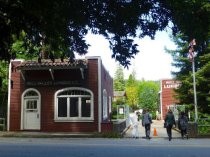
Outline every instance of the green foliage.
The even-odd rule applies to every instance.
[[[198,107],[199,111],[207,113],[210,113],[209,90],[210,82],[209,78],[210,78],[209,70],[210,50],[209,38],[210,32],[210,17],[209,19],[210,11],[210,5],[208,1],[199,0],[189,1],[183,1],[179,0],[174,3],[168,4],[174,10],[172,11],[173,23],[178,27],[179,34],[173,39],[177,46],[177,49],[173,51],[167,51],[172,55],[174,60],[173,65],[179,68],[181,70],[173,73],[177,80],[179,80],[182,82],[182,86],[178,89],[176,91],[181,104],[194,104],[193,100],[194,100],[192,73],[192,65],[188,58],[188,45],[190,41],[194,38],[196,39],[196,43],[195,50],[197,52],[197,56],[194,58],[195,62],[196,78],[197,97]]]
[[[7,93],[8,87],[7,89],[8,85],[8,62],[2,61],[0,61],[0,82],[1,80],[0,85],[1,83],[0,92],[0,117],[2,117],[6,118],[7,106]]]
[[[1,85],[0,92],[3,92],[7,90],[8,80],[7,81],[8,77],[8,68],[9,64],[8,63],[4,61],[0,61],[0,76],[2,83],[1,81]]]
[[[179,68],[180,70],[176,72],[172,72],[178,81],[179,79],[182,83],[181,87],[175,90],[177,94],[178,99],[180,100],[180,104],[194,104],[194,97],[192,69],[192,64],[188,58],[188,41],[186,41],[187,37],[186,35],[180,34],[175,38],[173,39],[177,45],[177,49],[173,51],[166,51],[171,54],[173,58],[173,64],[174,66]],[[196,91],[198,106],[199,111],[206,113],[210,113],[209,89],[210,85],[210,72],[209,74],[210,66],[210,54],[210,49],[209,44],[206,40],[204,35],[203,39],[198,40],[196,48],[197,52],[197,56],[194,59],[195,67],[196,71],[195,75],[196,81]]]
[[[137,85],[138,85],[137,81],[135,77],[135,72],[133,72],[133,73],[129,75],[129,78],[126,83],[126,104],[128,105],[134,110],[138,108],[138,90]]]
[[[142,38],[149,35],[153,39],[157,30],[161,30],[160,31],[167,27],[168,23],[172,19],[171,16],[173,3],[167,1],[155,0],[151,1],[145,0],[135,0],[130,1],[120,0],[113,1],[101,0],[94,1],[74,0],[29,0],[20,0],[16,1],[6,0],[5,1],[1,0],[0,3],[0,30],[1,34],[0,39],[0,49],[1,53],[0,55],[1,59],[7,59],[11,58],[10,46],[12,45],[11,38],[13,34],[18,35],[22,30],[27,33],[27,38],[34,45],[38,45],[43,39],[45,44],[50,46],[52,51],[57,52],[64,51],[69,48],[72,52],[76,52],[82,55],[87,53],[88,45],[84,38],[89,31],[95,34],[103,35],[109,41],[112,52],[112,57],[121,63],[120,64],[126,67],[130,64],[130,60],[138,53],[137,46],[133,38],[137,37]]]
[[[115,119],[120,118],[118,119],[123,118],[124,118],[124,115],[121,116],[120,114],[118,118],[117,115],[117,109],[119,105],[125,105],[125,98],[118,98],[117,100],[113,101],[112,106],[112,119]]]
[[[123,70],[122,66],[118,65],[117,69],[115,73],[114,80],[114,91],[124,91],[125,89],[125,83]]]
[[[146,109],[147,109],[151,112],[154,112],[155,115],[155,111],[159,109],[159,97],[158,92],[159,94],[160,88],[159,83],[151,81],[141,81],[140,83],[139,81],[138,90],[138,98],[139,98],[138,100],[139,108]]]
[[[198,131],[199,135],[210,135],[210,115],[206,114],[199,113],[199,118],[197,122],[198,126]]]
[[[190,41],[194,38],[196,39],[196,45],[194,48],[198,55],[194,59],[195,67],[196,75],[195,73],[196,83],[196,90],[198,109],[201,112],[206,113],[210,113],[210,100],[209,96],[210,78],[209,67],[210,61],[210,45],[209,41],[210,29],[210,20],[209,16],[210,12],[210,5],[208,1],[198,0],[192,1],[178,1],[171,6],[174,10],[173,11],[173,20],[176,24],[179,29],[179,33],[173,39],[177,46],[177,49],[173,51],[167,51],[172,55],[174,62],[172,64],[180,69],[178,72],[173,73],[177,80],[181,80],[182,84],[180,88],[176,90],[180,104],[194,104],[194,94],[193,85],[192,68],[192,64],[188,58],[188,46]]]
[[[28,39],[27,38],[27,34],[23,31],[22,30],[18,36],[16,35],[12,35],[12,42],[13,40],[11,47],[11,54],[14,54],[16,58],[27,59],[25,60],[32,59],[30,60],[37,58],[39,51],[42,48],[39,46],[34,44]]]

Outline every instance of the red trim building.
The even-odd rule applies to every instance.
[[[164,119],[167,112],[169,108],[169,107],[173,107],[175,105],[179,102],[175,97],[176,96],[174,90],[174,89],[178,88],[181,84],[181,82],[179,81],[174,80],[170,79],[163,79],[165,80],[161,80],[161,85],[160,98],[161,114],[161,119]]]
[[[111,113],[111,106],[113,95],[113,80],[103,65],[100,57],[87,57],[83,60],[74,60],[73,62],[56,60],[53,62],[50,60],[41,60],[41,62],[33,61],[23,61],[17,60],[11,61],[9,71],[8,106],[8,112],[7,131],[20,131],[24,130],[29,131],[58,132],[104,132],[109,131],[112,129],[110,113]]]

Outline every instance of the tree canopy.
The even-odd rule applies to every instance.
[[[154,111],[159,110],[159,97],[158,92],[160,91],[160,87],[159,83],[152,81],[141,81],[140,83],[139,81],[138,90],[138,95],[139,101],[138,99],[139,108],[146,109],[150,110],[152,112],[156,112]]]
[[[123,67],[119,65],[118,66],[115,73],[114,80],[114,90],[117,91],[124,91],[125,89],[125,79],[124,78]]]
[[[61,51],[65,53],[74,52],[81,54],[81,55],[86,54],[89,46],[86,42],[84,38],[89,31],[95,34],[101,34],[109,41],[112,52],[112,57],[119,61],[121,65],[127,67],[130,63],[130,59],[134,57],[138,52],[137,45],[132,38],[137,37],[141,38],[147,36],[154,38],[156,30],[163,30],[168,24],[171,19],[171,15],[170,8],[167,1],[161,0],[29,0],[0,0],[0,34],[1,32],[0,41],[0,59],[6,59],[8,60],[14,56],[10,49],[12,42],[11,38],[14,34],[18,36],[23,31],[27,34],[26,39],[36,46],[41,46],[45,44],[49,45],[51,51]],[[25,46],[30,46],[26,44]]]
[[[198,111],[206,113],[210,113],[210,99],[209,95],[210,79],[210,73],[209,69],[210,61],[210,17],[209,19],[210,11],[210,5],[209,1],[202,0],[186,1],[177,0],[177,4],[173,6],[174,10],[172,11],[174,16],[174,20],[177,25],[179,29],[179,33],[174,37],[174,42],[177,46],[177,49],[173,51],[167,51],[172,55],[174,60],[173,65],[179,68],[179,71],[173,73],[176,79],[181,81],[182,83],[181,87],[178,89],[176,91],[181,104],[194,104],[194,97],[193,99],[194,94],[193,85],[192,68],[192,64],[188,57],[189,51],[189,44],[191,40],[195,38],[196,42],[196,46],[194,48],[196,55],[194,58],[195,67],[196,75],[195,73],[196,81],[196,85],[197,91],[196,91],[198,106]]]

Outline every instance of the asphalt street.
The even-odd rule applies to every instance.
[[[145,139],[141,138],[138,139],[128,138],[112,139],[102,138],[0,138],[0,156],[5,157],[108,157],[106,156],[113,157],[119,156],[122,157],[135,156],[160,157],[178,157],[209,157],[210,151],[210,139],[191,139],[187,140],[177,139],[170,141],[164,138],[154,138],[150,140]]]

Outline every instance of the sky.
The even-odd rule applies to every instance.
[[[155,38],[155,40],[151,40],[148,36],[142,39],[135,39],[135,42],[139,45],[138,47],[139,53],[131,60],[131,64],[129,67],[129,69],[125,68],[124,71],[124,78],[127,79],[134,69],[136,73],[136,79],[141,80],[141,79],[148,80],[155,80],[153,81],[164,79],[170,79],[172,78],[171,71],[176,69],[175,68],[171,66],[172,60],[172,59],[171,55],[167,54],[164,50],[166,46],[169,49],[175,49],[176,47],[172,41],[170,40],[169,35],[166,31],[162,32],[157,32]],[[87,43],[91,45],[88,50],[88,52],[85,56],[100,56],[103,64],[113,78],[119,63],[112,58],[111,59],[112,52],[109,48],[109,44],[107,40],[102,36],[98,35],[88,34],[86,37]],[[76,55],[76,58],[83,58],[80,56]]]

